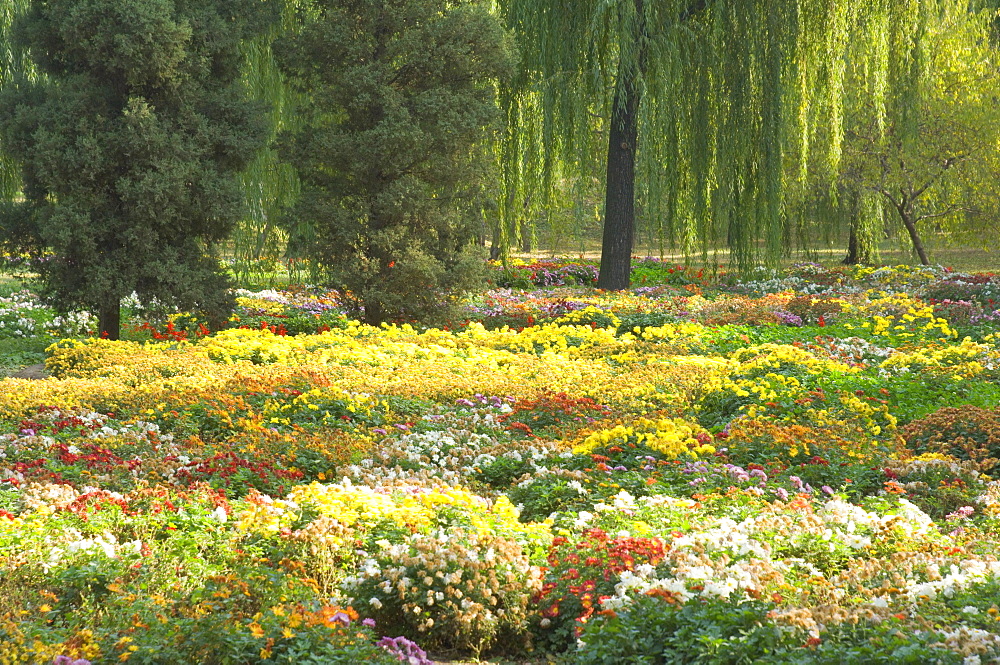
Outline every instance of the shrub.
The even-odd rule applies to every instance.
[[[981,469],[987,470],[993,467],[1000,457],[1000,408],[989,409],[968,405],[956,407],[943,407],[925,417],[910,423],[901,430],[909,447],[918,452],[943,453],[964,460],[971,460],[978,463]]]
[[[600,608],[601,599],[614,595],[614,587],[620,573],[633,570],[641,564],[657,565],[664,557],[668,548],[659,538],[610,537],[603,529],[587,529],[577,541],[561,537],[554,539],[548,558],[548,571],[542,589],[531,599],[538,611],[534,628],[542,644],[555,651],[561,651],[570,646],[589,620]]]
[[[861,620],[855,615],[851,621],[826,623],[821,629],[808,610],[779,612],[768,603],[754,601],[737,604],[715,600],[698,600],[680,604],[672,596],[642,596],[629,610],[616,615],[612,612],[589,625],[581,637],[582,645],[569,662],[581,665],[616,663],[641,663],[723,665],[752,664],[793,664],[883,665],[963,662],[961,654],[940,647],[941,634],[923,631],[905,634],[897,620]]]
[[[359,575],[347,580],[347,587],[384,631],[400,631],[411,636],[421,635],[420,641],[437,648],[467,650],[477,655],[492,645],[501,631],[514,635],[522,634],[526,624],[526,610],[530,596],[539,586],[537,569],[532,567],[520,544],[514,539],[473,529],[455,528],[424,534],[415,534],[404,542],[383,548],[359,567]]]

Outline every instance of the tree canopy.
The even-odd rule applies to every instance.
[[[737,268],[778,259],[795,234],[811,232],[786,213],[809,191],[811,167],[838,174],[843,150],[845,95],[849,71],[863,72],[873,117],[880,127],[895,109],[905,109],[917,97],[927,59],[928,28],[943,17],[968,10],[968,3],[949,0],[829,2],[821,0],[584,0],[559,4],[546,0],[510,0],[504,4],[505,19],[520,40],[523,69],[520,87],[511,93],[509,113],[523,128],[511,136],[537,136],[565,169],[587,163],[585,133],[598,116],[608,136],[604,248],[602,259],[602,285],[613,289],[626,287],[635,204],[658,226],[661,234],[689,255],[726,245]],[[548,181],[556,159],[537,161],[540,181]],[[526,176],[507,168],[509,188],[520,187]],[[520,168],[526,161],[513,158],[506,163]],[[518,112],[539,105],[541,114]]]
[[[0,91],[0,133],[5,149],[21,167],[24,201],[5,206],[0,217],[0,235],[6,248],[42,257],[37,267],[44,291],[61,309],[84,307],[99,312],[101,333],[116,339],[119,333],[120,299],[135,292],[144,303],[159,300],[177,307],[221,313],[228,308],[227,282],[209,244],[225,238],[243,212],[239,173],[262,147],[266,136],[262,105],[248,102],[240,78],[240,41],[262,32],[274,18],[272,3],[253,0],[34,0],[12,27],[14,45],[26,48],[43,77],[33,82],[22,78]]]
[[[18,75],[27,76],[31,68],[24,52],[16,47],[11,38],[11,28],[15,17],[25,10],[28,0],[8,0],[0,5],[0,89],[12,82]],[[20,192],[21,185],[16,163],[4,152],[2,140],[0,138],[0,201],[11,200]]]
[[[501,27],[483,0],[317,0],[301,28],[276,43],[277,59],[292,85],[310,100],[302,109],[301,129],[285,134],[281,151],[286,160],[297,166],[304,190],[289,217],[311,220],[317,234],[309,253],[323,265],[329,278],[368,323],[424,313],[439,304],[441,295],[466,288],[482,259],[474,250],[476,199],[486,163],[489,133],[498,117],[494,81],[510,70],[509,46]]]
[[[947,230],[952,238],[982,245],[995,242],[1000,205],[996,190],[1000,177],[1000,109],[996,97],[1000,74],[995,49],[988,39],[995,12],[968,12],[956,7],[929,20],[924,41],[924,60],[918,74],[917,93],[904,104],[891,104],[884,115],[872,106],[863,72],[853,71],[845,116],[844,156],[839,179],[842,188],[861,197],[875,197],[876,230],[884,223],[902,226],[921,264],[930,262],[924,239],[927,224],[933,222],[936,229]]]

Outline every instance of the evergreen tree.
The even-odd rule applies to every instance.
[[[147,304],[155,299],[172,306],[223,315],[231,305],[227,282],[211,244],[224,238],[242,213],[243,196],[238,175],[265,142],[264,108],[247,100],[240,79],[240,42],[264,31],[275,18],[273,3],[260,0],[33,0],[27,12],[17,19],[11,31],[16,45],[26,48],[42,77],[33,82],[23,78],[0,90],[0,135],[5,149],[21,167],[24,201],[7,205],[0,213],[0,238],[8,249],[40,256],[38,272],[44,293],[61,309],[84,307],[98,312],[101,334],[114,339],[120,335],[120,299],[134,292]]]
[[[283,137],[281,153],[298,168],[304,192],[287,219],[311,221],[317,234],[307,253],[324,265],[333,286],[340,289],[367,323],[425,315],[440,304],[442,297],[471,287],[481,261],[474,244],[478,229],[475,222],[478,181],[489,159],[487,140],[498,115],[494,80],[507,74],[512,62],[505,34],[484,0],[317,0],[300,30],[275,44],[278,61],[294,87],[310,97],[300,129]]]

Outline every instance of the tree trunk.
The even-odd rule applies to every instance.
[[[610,290],[621,290],[629,288],[635,221],[635,165],[640,97],[637,78],[644,67],[644,47],[640,46],[634,66],[620,60],[617,85],[610,124],[607,163],[605,218],[603,231],[601,263],[597,287]],[[640,18],[636,40],[641,40],[643,31],[642,22],[643,0],[635,0],[637,14]]]
[[[381,302],[373,300],[364,300],[364,306],[365,310],[364,315],[364,322],[369,325],[377,327],[385,321],[385,311]]]
[[[872,249],[868,242],[865,241],[861,238],[856,221],[852,221],[850,225],[850,230],[847,254],[842,263],[846,265],[869,265],[872,261]]]
[[[113,298],[103,303],[102,303],[99,309],[99,333],[100,337],[112,340],[120,340],[120,324],[121,312],[120,299]]]
[[[532,245],[532,232],[527,219],[522,219],[520,223],[521,248],[521,252],[529,255],[533,248]]]
[[[919,258],[922,265],[930,265],[928,257],[916,227],[916,224],[912,217],[905,209],[897,208],[900,215],[901,220],[908,232],[914,248]]]

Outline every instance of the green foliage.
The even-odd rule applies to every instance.
[[[210,250],[210,243],[224,239],[241,213],[242,193],[237,175],[262,146],[265,135],[261,105],[247,102],[239,77],[241,40],[261,32],[272,19],[272,3],[241,0],[234,2],[196,2],[87,0],[82,2],[34,2],[12,28],[15,44],[28,49],[44,79],[33,82],[20,78],[0,93],[0,132],[6,151],[21,165],[25,201],[0,209],[0,231],[5,249],[37,257],[52,251],[36,268],[45,293],[60,309],[87,308],[101,312],[101,330],[117,338],[121,298],[135,292],[144,303],[158,299],[180,308],[223,314],[231,307],[226,280]]]
[[[746,602],[736,605],[721,600],[694,601],[681,605],[656,597],[647,596],[639,599],[625,613],[588,624],[581,637],[585,645],[573,655],[572,663],[589,664],[630,662],[637,663],[737,665],[744,663],[891,665],[898,663],[960,663],[962,655],[933,646],[940,636],[931,632],[915,635],[904,635],[893,621],[833,624],[812,638],[802,628],[779,625],[767,615],[774,606],[760,602]]]
[[[307,231],[308,222],[304,220],[301,228],[289,229],[292,240],[276,225],[283,207],[290,205],[298,195],[300,186],[295,166],[281,161],[274,145],[269,145],[267,149],[260,151],[242,174],[243,188],[247,203],[247,216],[239,221],[231,236],[233,260],[232,267],[238,281],[260,280],[273,269],[269,266],[289,244],[294,245],[294,238]],[[284,32],[295,29],[296,12],[301,3],[296,0],[283,0],[282,20],[269,31],[241,44],[244,57],[243,78],[252,98],[260,100],[269,106],[269,144],[282,128],[294,127],[299,117],[296,109],[302,101],[278,70],[271,45],[275,38]],[[287,254],[294,255],[294,247]]]
[[[29,0],[6,0],[0,7],[0,89],[15,78],[17,74],[31,75],[32,69],[23,50],[15,47],[10,38],[10,29],[15,17],[25,10]],[[0,138],[0,201],[11,200],[20,192],[20,179],[16,164],[3,151],[3,140]]]
[[[47,337],[34,337],[32,338],[0,338],[0,375],[13,373],[26,366],[45,362],[45,349],[53,340]]]
[[[475,236],[476,180],[487,158],[484,134],[498,117],[492,81],[506,75],[511,62],[506,37],[484,1],[453,3],[440,0],[395,0],[385,3],[366,0],[331,0],[317,3],[315,18],[276,44],[279,65],[297,90],[311,97],[301,129],[284,134],[280,152],[300,169],[304,194],[286,218],[287,225],[310,219],[316,226],[316,238],[306,252],[325,266],[333,286],[343,290],[353,309],[371,323],[420,315],[440,306],[442,295],[463,291],[475,283],[480,262],[472,246]]]
[[[865,68],[857,68],[849,74],[852,81],[845,123],[845,148],[840,184],[859,196],[875,196],[885,208],[886,224],[903,226],[922,264],[930,263],[922,239],[931,223],[939,230],[947,230],[952,241],[962,240],[986,247],[996,238],[995,220],[1000,204],[992,185],[1000,173],[1000,111],[994,97],[998,79],[995,50],[987,36],[997,12],[971,12],[964,6],[932,8],[935,3],[920,3],[921,43],[913,45],[913,66],[893,70],[885,83],[872,83]],[[890,90],[913,89],[915,93],[904,97],[895,93],[882,103],[872,96],[874,85],[887,85]]]

